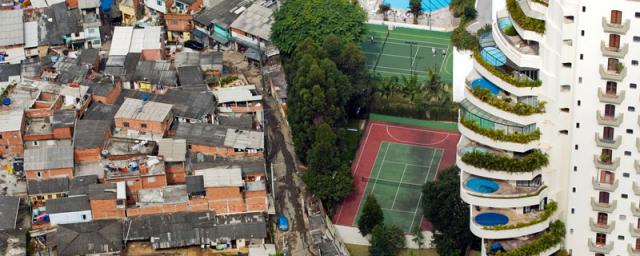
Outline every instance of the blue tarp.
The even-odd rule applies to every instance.
[[[507,59],[504,53],[499,49],[495,47],[487,47],[483,49],[482,48],[481,55],[485,61],[491,65],[496,66],[502,66],[506,63]]]
[[[101,0],[100,9],[104,12],[109,12],[111,10],[113,2],[113,0]]]

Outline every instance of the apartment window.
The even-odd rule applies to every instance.
[[[161,0],[157,0],[157,5],[159,6],[163,6],[163,2]]]
[[[596,244],[601,245],[605,245],[606,243],[606,235],[601,233],[597,233],[596,236]]]
[[[572,192],[575,193],[576,192],[576,188],[574,187],[572,187]]]
[[[127,122],[123,122],[123,127],[128,128],[129,127],[129,123]]]
[[[605,163],[611,163],[612,157],[612,150],[610,149],[602,149],[600,157],[600,160]]]
[[[579,99],[577,102],[578,107],[579,106],[581,105],[581,101]]]
[[[621,194],[621,198],[626,199],[628,198],[628,194]]]
[[[575,212],[575,208],[571,208],[571,213],[574,214]]]
[[[624,155],[627,156],[631,156],[631,151],[624,151]]]
[[[608,222],[608,214],[604,213],[598,213],[597,222],[597,224],[602,225],[606,225]]]
[[[630,177],[630,174],[626,172],[624,172],[623,175],[623,177],[628,178]]]
[[[614,180],[614,173],[609,171],[601,170],[600,173],[600,179],[599,177],[600,183],[610,184],[613,184]]]
[[[611,23],[616,24],[621,24],[622,14],[622,12],[618,10],[612,10],[611,13]]]
[[[620,49],[620,35],[616,34],[610,34],[609,37],[609,47],[618,49],[619,47]]]
[[[622,214],[620,216],[619,214],[619,219],[622,221],[626,220],[626,215]]]
[[[617,67],[619,62],[619,60],[615,58],[608,58],[608,62],[607,69],[609,71],[617,71]]]
[[[586,6],[582,6],[582,12],[586,12]]]
[[[585,35],[585,31],[583,30],[581,30],[581,36],[584,36]]]
[[[141,123],[141,128],[147,128],[147,124],[145,123]]]
[[[564,135],[568,135],[568,130],[560,130],[559,133]]]
[[[599,201],[597,202],[604,204],[608,204],[609,202],[609,198],[610,194],[607,192],[602,191],[600,192],[599,193]]]
[[[629,106],[628,109],[629,112],[635,112],[635,107],[631,106]]]
[[[629,134],[633,134],[633,129],[626,129],[626,133]]]
[[[608,140],[613,140],[614,136],[614,128],[612,127],[604,127],[603,130],[603,139]]]
[[[582,76],[581,78],[580,76],[578,80],[581,85],[582,82]]]
[[[640,18],[640,12],[635,12],[635,16],[636,18]]]
[[[633,36],[633,41],[636,42],[640,42],[640,36]]]
[[[637,238],[635,244],[635,250],[640,250],[640,238]]]
[[[637,221],[636,228],[640,229],[640,218],[638,218]]]
[[[633,66],[637,66],[638,64],[638,60],[632,60],[631,63]]]
[[[575,150],[578,150],[579,146],[576,144],[574,147]]]
[[[3,138],[1,134],[0,135],[0,139],[2,139]]]
[[[576,167],[578,166],[574,166],[573,168],[574,172],[576,172],[578,168]]]
[[[580,123],[576,123],[576,128],[580,128]]]
[[[42,173],[38,171],[37,173],[36,171],[36,176],[38,177],[42,177]]]
[[[583,60],[584,55],[582,54],[580,54],[580,60]]]
[[[608,117],[613,118],[615,115],[615,105],[611,104],[606,104],[605,107],[605,116]]]
[[[615,95],[617,92],[617,83],[612,81],[607,81],[606,86],[606,94],[611,95]]]
[[[629,87],[630,85],[630,88],[634,89],[637,88],[637,84],[633,83],[630,83]]]
[[[619,235],[618,238],[618,240],[624,240],[624,236]]]

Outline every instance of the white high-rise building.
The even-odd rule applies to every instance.
[[[459,143],[457,163],[461,170],[461,197],[471,208],[470,230],[483,241],[482,255],[495,255],[497,251],[507,252],[501,255],[552,255],[562,248],[576,256],[595,255],[640,255],[640,117],[640,89],[636,88],[640,80],[640,1],[634,0],[493,0],[491,27],[479,30],[479,47],[471,59],[472,69],[466,76],[460,114],[460,130],[463,135]]]

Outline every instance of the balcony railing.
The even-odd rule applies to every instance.
[[[595,177],[592,177],[592,185],[594,189],[602,191],[613,192],[616,190],[619,185],[619,180],[617,180],[612,184],[598,182]]]
[[[625,98],[625,90],[621,90],[615,94],[611,94],[604,92],[602,88],[598,88],[598,95],[600,102],[605,103],[620,104]]]
[[[640,251],[639,249],[635,249],[632,245],[628,245],[627,249],[628,253],[629,256],[640,256]]]
[[[589,239],[588,244],[589,248],[592,252],[599,253],[607,254],[612,251],[613,247],[613,243],[612,241],[606,244],[597,244],[592,241],[592,239]]]
[[[607,19],[606,17],[602,17],[602,25],[605,32],[609,33],[622,34],[626,34],[630,27],[630,20],[627,19],[621,24],[610,23]]]
[[[605,42],[601,40],[601,50],[604,56],[616,58],[620,58],[621,59],[625,57],[628,52],[628,44],[625,43],[622,47],[618,48],[611,47],[607,46]]]
[[[640,217],[640,207],[639,209],[636,203],[631,203],[631,211],[633,216],[636,217]]]
[[[640,230],[637,226],[637,223],[635,226],[634,223],[629,223],[629,232],[631,236],[636,238],[640,238]]]
[[[638,183],[634,181],[632,187],[633,192],[634,190],[634,194],[640,196],[640,185],[638,185]]]
[[[615,221],[611,221],[610,223],[606,224],[601,224],[597,223],[592,219],[594,218],[590,218],[590,227],[593,232],[600,233],[606,233],[608,234],[612,232],[612,231],[615,227]]]
[[[640,161],[638,160],[634,160],[634,169],[635,169],[637,174],[640,174]]]
[[[617,157],[609,161],[603,161],[600,157],[599,155],[594,155],[594,164],[596,168],[609,170],[614,171],[619,167],[620,163],[620,159],[621,158]]]
[[[616,70],[612,71],[605,68],[603,64],[601,64],[600,67],[599,72],[602,79],[607,80],[621,81],[626,77],[627,73],[627,68],[623,67],[622,66],[621,70]]]
[[[601,137],[597,132],[595,135],[595,141],[598,147],[617,149],[620,146],[621,142],[621,137],[620,135],[615,137],[614,139],[608,139]]]
[[[613,200],[612,202],[608,203],[601,203],[596,201],[592,196],[591,201],[591,205],[593,210],[596,211],[611,213],[617,208],[617,200]]]
[[[613,126],[617,127],[622,123],[623,119],[624,113],[621,113],[614,117],[610,116],[606,116],[602,115],[601,111],[599,110],[596,112],[597,116],[597,122],[601,125],[609,126]]]
[[[507,0],[506,2],[507,6],[507,10],[514,23],[515,23],[523,29],[535,32],[539,34],[544,34],[545,30],[545,21],[536,19],[530,17],[525,14],[516,0]]]

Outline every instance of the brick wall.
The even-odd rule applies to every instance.
[[[53,138],[56,139],[72,139],[73,129],[72,127],[64,127],[62,128],[54,128],[53,131]]]
[[[262,157],[264,153],[260,152],[253,153],[243,152],[237,152],[232,148],[221,147],[217,147],[202,145],[192,144],[190,149],[192,152],[205,154],[206,155],[216,155],[226,157]]]
[[[74,149],[74,159],[76,163],[98,162],[101,158],[101,147],[95,147],[97,148],[83,149]]]
[[[92,213],[92,219],[104,219],[121,218],[125,217],[125,208],[117,208],[115,199],[105,199],[103,200],[91,200],[90,202]]]
[[[47,179],[51,178],[64,177],[72,178],[73,176],[73,169],[71,168],[59,168],[57,169],[39,170],[25,171],[27,180]],[[37,174],[39,173],[40,175]]]
[[[0,154],[4,155],[10,153],[15,154],[13,155],[23,156],[24,151],[22,135],[20,131],[9,131],[0,133]]]
[[[166,169],[165,167],[166,173],[167,183],[171,185],[184,184],[186,179],[186,172],[184,166],[182,162],[178,163],[166,163]]]
[[[168,115],[166,119],[162,122],[150,121],[143,121],[131,119],[115,118],[115,126],[122,129],[129,129],[137,131],[142,132],[160,135],[164,135],[166,132],[171,122],[172,115]],[[142,128],[142,124],[146,124],[146,128]],[[124,123],[128,123],[128,127],[125,127]]]

